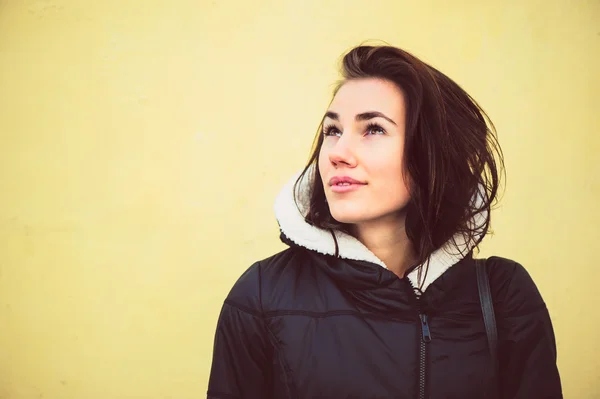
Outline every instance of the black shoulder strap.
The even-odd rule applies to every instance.
[[[496,321],[488,275],[486,260],[477,259],[476,262],[476,269],[478,288],[483,316],[487,335],[489,348],[494,375],[497,384],[498,369],[499,365],[498,360],[498,339]]]

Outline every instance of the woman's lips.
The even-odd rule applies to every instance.
[[[333,185],[331,186],[331,190],[336,193],[344,193],[353,191],[357,190],[366,184],[340,184],[338,185]]]

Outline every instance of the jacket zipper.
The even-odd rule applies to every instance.
[[[419,399],[425,399],[426,379],[426,355],[427,343],[431,342],[431,335],[428,322],[428,316],[420,312],[419,316],[421,323],[421,328],[422,338],[420,341],[420,360],[419,383]]]
[[[426,315],[422,310],[421,301],[421,291],[416,289],[408,278],[407,280],[415,300],[420,324],[421,336],[419,342],[420,342],[419,361],[419,399],[426,399],[427,367],[427,345],[432,339],[427,313]]]

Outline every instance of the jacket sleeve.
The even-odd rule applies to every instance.
[[[217,323],[207,397],[209,399],[270,399],[270,373],[271,367],[269,343],[260,301],[260,275],[259,264],[255,264],[248,269],[235,284],[224,303]]]
[[[534,282],[526,270],[519,264],[512,262],[512,265],[503,271],[504,276],[500,279],[496,297],[498,301],[496,305],[497,312],[499,340],[499,360],[500,364],[499,377],[501,395],[503,399],[555,399],[563,398],[560,378],[557,366],[557,356],[554,332],[548,310]]]

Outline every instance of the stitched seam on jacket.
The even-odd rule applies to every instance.
[[[409,322],[413,322],[414,318],[402,318],[381,316],[373,314],[366,314],[351,310],[342,310],[322,312],[316,312],[297,310],[278,310],[261,313],[254,310],[229,299],[225,299],[225,303],[244,312],[261,319],[271,318],[279,316],[304,316],[316,318],[323,318],[339,316],[353,316],[365,319],[374,319],[390,321]]]
[[[272,349],[270,354],[271,356],[269,364],[271,377],[271,385],[275,374],[273,368],[274,363],[273,358],[277,349],[276,344],[276,340],[273,339],[273,334],[269,328],[268,324],[264,316],[264,311],[262,297],[262,269],[260,261],[258,267],[258,288],[259,304],[261,316],[263,327],[269,336],[269,340],[271,349]],[[269,390],[269,397],[273,397],[273,385],[268,388]]]
[[[277,352],[277,357],[282,368],[285,376],[287,388],[291,395],[299,399],[299,397],[293,382],[292,371],[285,359],[282,352],[280,350],[279,342],[275,335],[271,330],[264,316],[262,297],[262,274],[261,265],[260,262],[258,266],[259,286],[259,304],[264,328],[270,336],[271,346],[273,349],[273,356]],[[270,365],[273,365],[272,360]]]
[[[297,310],[278,310],[274,311],[269,311],[264,313],[264,318],[269,318],[288,315],[289,316],[305,316],[315,318],[323,318],[339,316],[353,316],[365,319],[374,319],[390,321],[409,322],[414,322],[414,318],[409,317],[403,318],[375,315],[377,314],[367,314],[351,310],[338,310],[323,312],[316,312]]]
[[[225,299],[224,303],[246,313],[258,318],[264,318],[264,316],[258,312],[247,307],[239,304],[229,299]]]
[[[277,357],[282,368],[285,376],[285,381],[288,390],[294,399],[299,399],[298,393],[296,389],[295,385],[293,381],[292,371],[283,355],[283,354],[280,350],[279,342],[275,335],[267,325],[265,321],[265,327],[270,336],[272,341],[272,345],[277,353]]]

